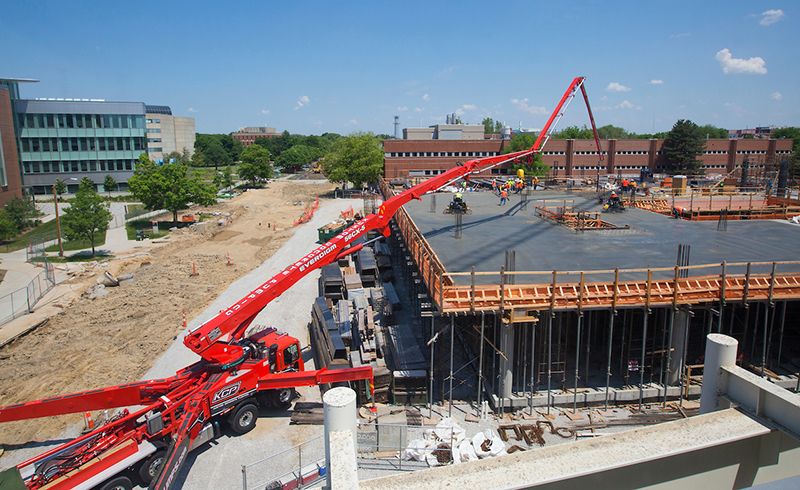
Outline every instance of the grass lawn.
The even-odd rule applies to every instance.
[[[97,254],[97,255],[93,257],[91,255],[79,254],[81,255],[65,256],[64,258],[48,256],[48,261],[52,263],[82,262],[97,261],[114,258],[114,255]]]
[[[173,222],[159,222],[159,232],[155,234],[152,233],[152,223],[150,219],[142,219],[126,222],[126,228],[127,236],[128,240],[136,240],[136,232],[139,230],[151,230],[144,233],[150,235],[151,239],[161,238],[169,233],[169,228],[175,226],[180,226],[180,224],[176,224]]]
[[[0,270],[0,283],[3,280],[7,272],[7,270],[1,269]]]
[[[81,239],[83,240],[71,241],[63,241],[62,244],[63,252],[72,251],[92,248],[91,247],[91,242],[87,239]],[[95,236],[95,247],[96,249],[105,244],[106,234],[104,233],[97,233]],[[58,252],[59,248],[57,244],[44,249],[47,252]]]
[[[55,234],[56,228],[56,220],[52,220],[39,226],[20,235],[19,235],[9,242],[4,242],[0,248],[0,252],[8,252],[23,249],[28,245],[31,235],[34,235],[43,233],[52,232]]]

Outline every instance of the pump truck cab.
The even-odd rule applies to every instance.
[[[532,147],[518,152],[470,160],[387,199],[375,214],[369,214],[268,280],[236,303],[185,334],[183,344],[202,359],[167,378],[150,380],[39,400],[0,408],[0,422],[122,408],[120,412],[90,432],[8,470],[0,478],[16,488],[58,490],[129,490],[135,481],[143,481],[151,489],[166,490],[172,488],[189,451],[218,436],[224,424],[239,435],[254,429],[261,408],[288,407],[295,395],[295,387],[367,381],[372,389],[372,368],[367,366],[334,370],[305,371],[298,340],[271,327],[245,337],[256,316],[271,302],[312,271],[362,250],[361,236],[375,229],[383,236],[390,236],[390,220],[404,204],[478,173],[526,159],[541,151],[554,128],[553,123],[580,88],[586,103],[594,131],[595,127],[582,77],[574,79]],[[598,154],[603,155],[595,132]],[[126,407],[142,407],[132,413]]]

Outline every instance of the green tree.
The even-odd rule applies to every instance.
[[[87,178],[83,178],[79,186],[79,190],[69,208],[65,209],[63,215],[60,219],[63,229],[64,236],[69,240],[88,239],[91,244],[93,258],[96,254],[95,247],[96,237],[108,230],[110,221],[114,218],[108,205],[94,189],[94,184]]]
[[[111,196],[111,192],[116,189],[117,183],[115,179],[109,174],[106,174],[106,175],[103,182],[104,190],[108,192],[109,196],[110,199]]]
[[[11,239],[15,237],[18,233],[20,232],[4,210],[0,210],[0,241],[5,241],[7,246],[7,251]]]
[[[56,179],[55,186],[55,190],[57,195],[60,196],[64,194],[67,190],[67,186],[66,182],[59,179]]]
[[[323,152],[316,148],[309,147],[305,145],[296,145],[285,151],[275,160],[275,165],[283,169],[293,169],[298,168],[315,160],[323,156]]]
[[[222,188],[229,188],[233,186],[233,182],[231,166],[227,166],[222,170],[217,172],[214,177],[213,182],[217,189]]]
[[[554,132],[551,137],[553,139],[594,139],[594,134],[592,130],[585,125],[580,128],[576,126],[570,126],[558,132]]]
[[[540,153],[537,153],[531,157],[519,159],[512,163],[512,170],[515,175],[518,169],[524,170],[525,175],[536,176],[545,175],[552,170],[552,167],[543,163],[542,157]]]
[[[521,151],[532,148],[538,136],[534,133],[517,133],[512,138],[508,146],[503,149],[503,153],[508,153]]]
[[[216,203],[216,190],[213,186],[206,183],[201,174],[197,174],[193,177],[188,178],[188,166],[180,164],[167,164],[159,166],[153,163],[144,152],[140,157],[133,175],[128,181],[131,193],[144,204],[146,208],[151,210],[164,209],[173,212],[173,221],[177,223],[177,214],[179,210],[184,209],[191,203],[207,206]]]
[[[234,162],[229,155],[219,143],[214,142],[207,147],[203,152],[202,158],[205,163],[205,166],[209,167],[213,165],[216,171],[221,164],[223,166],[232,164]]]
[[[794,127],[787,127],[778,129],[772,132],[771,138],[776,139],[793,139],[792,154],[791,158],[789,160],[789,173],[792,178],[798,178],[798,174],[800,174],[800,128]]]
[[[677,121],[665,139],[662,150],[666,157],[667,173],[673,174],[699,174],[704,173],[700,163],[697,159],[705,151],[705,134],[701,133],[701,128],[689,120],[682,119]]]
[[[272,167],[270,163],[270,155],[268,151],[259,145],[254,144],[243,149],[241,156],[241,162],[238,169],[239,178],[251,182],[253,187],[259,179],[270,179],[273,175]]]
[[[495,123],[492,118],[488,117],[483,119],[481,124],[484,126],[484,133],[487,134],[497,134],[500,132],[495,131]]]
[[[365,183],[376,183],[383,174],[383,158],[384,154],[381,142],[372,132],[357,132],[335,140],[329,152],[324,158],[321,165],[323,174],[331,181],[344,183],[352,182],[355,187],[360,187]]]
[[[625,129],[611,125],[608,125],[597,128],[598,136],[601,139],[629,139],[635,136],[633,133],[628,133]],[[593,136],[591,130],[589,130],[590,136],[590,140]]]
[[[33,225],[33,219],[41,214],[36,208],[32,198],[29,194],[23,194],[23,197],[15,197],[8,202],[5,207],[5,212],[7,216],[18,230],[21,231],[26,228]]]
[[[728,133],[727,129],[719,128],[709,124],[699,127],[701,135],[705,138],[710,139],[728,139]]]

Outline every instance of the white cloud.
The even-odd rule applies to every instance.
[[[762,18],[759,23],[760,25],[764,26],[768,26],[782,20],[783,17],[785,17],[785,13],[780,9],[775,10],[770,10],[766,11],[761,14]]]
[[[191,106],[188,110],[188,112],[191,112],[194,113],[198,111],[193,108]]]
[[[397,111],[407,111],[408,109],[407,105],[402,107],[397,107]]]
[[[418,107],[413,110],[416,112],[423,112],[424,110],[424,108],[422,108]]]
[[[345,126],[358,125],[358,123],[356,119],[351,119],[350,121],[344,124]]]
[[[729,50],[726,48],[716,54],[715,59],[719,61],[724,73],[727,74],[766,74],[765,61],[760,57],[754,57],[747,60],[743,59],[737,59],[733,58]]]
[[[422,98],[423,100],[428,101],[429,99],[429,95],[427,93],[422,96]]]
[[[535,115],[543,115],[548,113],[544,107],[529,106],[528,103],[529,99],[527,98],[521,100],[517,99],[510,99],[511,103],[517,106],[517,108],[523,111],[528,112]]]
[[[625,109],[630,109],[634,107],[634,105],[628,101],[626,100],[624,100],[624,101],[615,107]]]
[[[775,100],[780,100],[784,97],[783,96],[780,92],[773,92],[775,93],[771,94],[771,98]]]
[[[307,105],[310,101],[309,97],[304,95],[305,96],[301,96],[297,103],[298,104],[294,109],[294,110],[298,110],[299,109],[305,105]]]
[[[477,110],[477,108],[475,105],[471,104],[464,104],[462,107],[463,109],[468,110]]]
[[[457,68],[459,68],[456,66],[450,66],[441,71],[435,75],[435,78],[440,78],[450,74]]]
[[[465,111],[461,108],[460,108],[455,111],[455,114],[460,116],[465,114]]]
[[[680,34],[675,34],[668,36],[671,38],[687,37],[691,34],[687,33],[682,33]]]
[[[627,87],[616,82],[612,82],[607,86],[605,90],[611,92],[627,92],[631,90],[631,88]]]
[[[664,83],[663,80],[657,79],[653,79],[648,83],[650,84],[657,85],[657,84],[659,85]]]
[[[748,113],[746,110],[740,106],[734,103],[726,103],[723,105],[727,108],[737,116],[742,116]]]
[[[608,96],[605,96],[605,95],[601,97],[600,100],[604,100],[602,101],[608,100]]]
[[[262,110],[261,109],[260,114],[265,115],[271,114],[269,110]]]

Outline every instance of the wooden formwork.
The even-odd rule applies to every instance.
[[[629,225],[619,226],[609,222],[603,221],[600,213],[593,213],[575,207],[572,211],[567,211],[562,208],[558,208],[554,211],[545,207],[539,206],[534,206],[536,214],[544,219],[563,225],[578,231],[605,230],[612,230],[629,229]]]
[[[628,204],[637,208],[655,212],[666,215],[673,215],[676,208],[682,219],[694,221],[712,221],[720,219],[720,215],[724,210],[728,220],[759,219],[787,219],[800,215],[800,201],[789,199],[763,196],[751,194],[742,195],[701,192],[675,198],[654,196],[634,199],[624,198]]]

